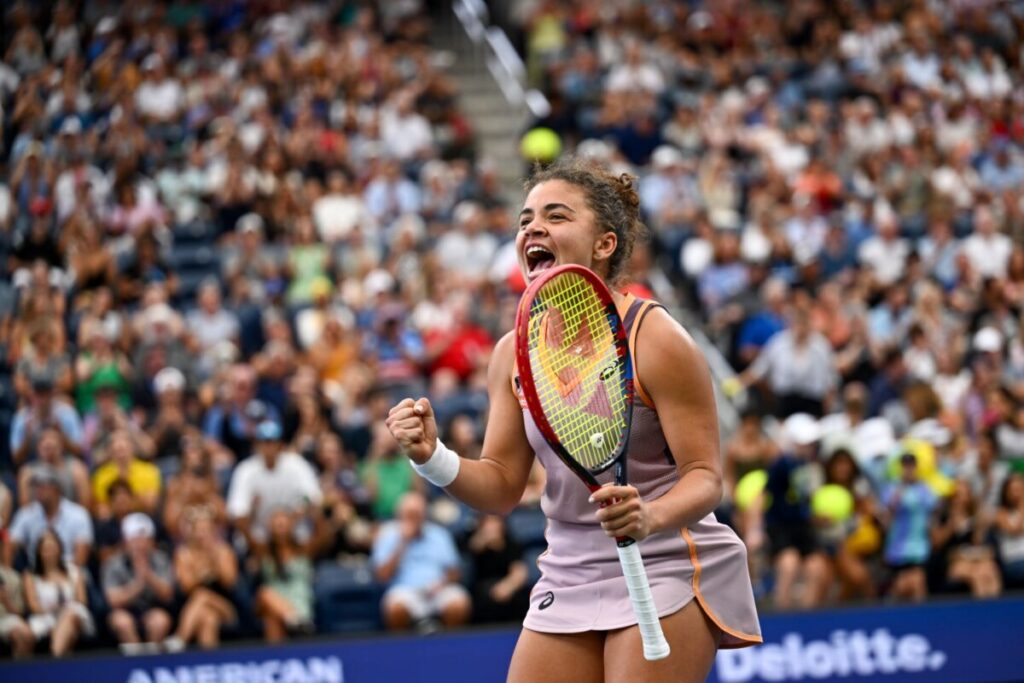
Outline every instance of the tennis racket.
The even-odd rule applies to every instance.
[[[595,273],[580,265],[566,265],[547,270],[529,286],[521,299],[516,318],[516,361],[523,395],[536,426],[561,460],[594,492],[601,486],[595,477],[615,465],[615,483],[625,485],[627,473],[627,445],[630,431],[633,399],[633,371],[625,331],[610,291]],[[645,660],[657,660],[667,657],[671,649],[664,637],[639,549],[632,537],[616,538],[619,557],[641,633]]]

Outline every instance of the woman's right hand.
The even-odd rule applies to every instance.
[[[385,423],[405,454],[418,464],[423,464],[430,458],[436,448],[437,436],[437,428],[432,408],[427,398],[421,398],[415,401],[407,397],[391,409]]]

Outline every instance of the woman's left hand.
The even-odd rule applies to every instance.
[[[591,495],[590,501],[604,506],[596,512],[596,518],[607,535],[611,537],[628,537],[638,541],[644,539],[654,531],[649,507],[640,496],[638,490],[632,486],[606,485]]]

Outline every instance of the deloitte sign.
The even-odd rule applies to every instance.
[[[774,681],[789,681],[807,679],[825,679],[837,677],[878,676],[903,672],[938,672],[947,661],[946,653],[934,648],[924,635],[913,633],[895,637],[887,628],[879,628],[870,633],[860,630],[847,631],[839,630],[832,631],[827,639],[806,641],[800,633],[786,633],[779,643],[768,643],[756,648],[720,651],[716,661],[717,675],[720,683],[744,683],[755,680]]]
[[[833,610],[792,614],[764,614],[760,620],[765,643],[757,647],[720,652],[708,681],[715,683],[754,683],[782,681],[852,683],[875,681],[883,683],[1018,683],[1024,679],[1024,649],[1020,634],[1024,618],[1024,598],[1013,597],[990,601],[969,601]],[[0,662],[0,681],[43,683],[95,682],[110,683],[376,683],[499,683],[504,682],[520,628],[437,634],[430,637],[381,637],[325,639],[277,645],[228,646],[218,650],[129,658],[114,655],[73,659],[35,659],[24,662]]]

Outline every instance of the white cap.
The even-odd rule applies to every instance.
[[[163,58],[158,54],[154,53],[149,55],[142,61],[141,65],[142,71],[147,71],[155,69],[163,65]]]
[[[154,379],[154,389],[158,395],[170,390],[183,390],[186,384],[186,380],[183,374],[179,369],[172,367],[165,367],[157,373]]]
[[[118,21],[116,17],[112,16],[104,16],[97,24],[95,30],[96,35],[102,35],[114,31],[118,25]]]
[[[1003,346],[1003,338],[1001,333],[996,329],[992,327],[984,327],[975,334],[973,341],[973,345],[975,350],[983,352],[997,353],[1001,351]]]
[[[175,314],[172,308],[167,303],[156,303],[148,307],[145,311],[146,319],[149,324],[169,324],[175,319]]]
[[[155,534],[155,526],[151,519],[145,514],[137,512],[126,516],[122,522],[121,527],[121,532],[123,540],[127,541],[138,537],[145,537],[152,538]]]
[[[815,443],[819,440],[821,435],[819,426],[817,420],[809,414],[805,413],[795,413],[787,418],[783,424],[783,433],[786,439],[790,444],[798,446],[803,446]]]
[[[67,117],[60,127],[59,134],[78,135],[82,130],[82,125],[78,118],[74,116]]]
[[[378,294],[389,291],[394,287],[395,282],[393,277],[387,270],[381,269],[376,269],[367,274],[363,282],[365,293],[369,296],[375,296]]]
[[[254,212],[250,212],[241,216],[236,222],[235,229],[241,233],[256,232],[262,232],[264,227],[264,222],[261,216]]]
[[[652,166],[656,169],[663,169],[684,164],[684,156],[678,149],[670,145],[661,145],[654,150],[651,159]]]

